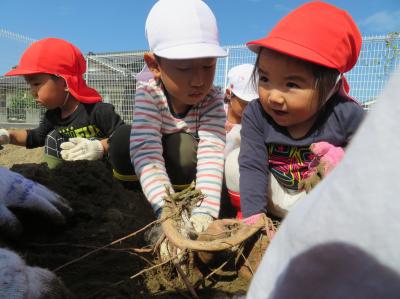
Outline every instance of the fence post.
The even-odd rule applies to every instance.
[[[224,79],[224,88],[223,90],[225,91],[227,87],[227,79],[228,81],[227,77],[228,71],[229,60],[229,56],[230,48],[228,48],[226,49],[227,55],[225,58],[225,62]]]

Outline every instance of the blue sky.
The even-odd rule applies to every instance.
[[[50,36],[63,38],[73,43],[81,49],[83,53],[94,52],[105,52],[143,50],[147,48],[147,43],[144,36],[144,25],[146,17],[155,0],[125,0],[103,1],[68,0],[41,0],[37,1],[21,0],[0,0],[0,29],[35,39],[39,39]],[[233,45],[242,44],[250,40],[262,37],[272,28],[277,21],[293,9],[308,1],[292,0],[205,0],[216,16],[219,26],[221,45]],[[358,25],[363,35],[378,35],[396,31],[400,31],[400,0],[328,0],[328,2],[346,10],[351,14]],[[0,72],[2,73],[18,62],[20,56],[27,44],[14,38],[6,38],[0,32]]]

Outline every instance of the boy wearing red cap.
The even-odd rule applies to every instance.
[[[343,75],[355,65],[361,48],[361,35],[356,25],[348,13],[324,2],[314,1],[303,5],[290,13],[279,22],[265,38],[250,42],[246,45],[257,54],[256,69],[259,80],[258,87],[260,99],[249,104],[242,119],[241,146],[239,158],[241,207],[245,222],[250,224],[258,221],[264,212],[279,217],[284,217],[287,212],[310,188],[309,180],[320,177],[324,170],[330,170],[343,154],[342,148],[346,147],[363,118],[363,110],[359,104],[348,95],[349,87]],[[316,162],[323,162],[322,168],[315,169]],[[333,160],[328,157],[333,152]]]
[[[51,168],[55,166],[62,160],[96,160],[101,159],[108,149],[108,138],[114,130],[124,123],[111,104],[103,103],[100,95],[95,89],[88,87],[83,77],[86,70],[86,62],[80,50],[65,40],[54,38],[45,38],[34,43],[24,52],[17,67],[4,75],[9,76],[23,76],[29,85],[32,94],[40,105],[44,106],[47,110],[37,129],[28,130],[10,130],[0,129],[0,145],[9,143],[30,148],[45,146],[45,160]]]

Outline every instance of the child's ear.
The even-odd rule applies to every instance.
[[[149,52],[146,52],[144,55],[144,60],[146,64],[149,69],[153,74],[155,78],[155,79],[159,79],[161,75],[159,62],[157,60],[153,53]]]
[[[227,88],[226,87],[226,92],[225,93],[227,101],[228,100],[230,100],[232,95],[231,89]]]

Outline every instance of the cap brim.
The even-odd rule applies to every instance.
[[[34,70],[22,69],[18,68],[13,69],[10,71],[4,74],[4,76],[20,76],[33,74],[44,73],[43,71]]]
[[[301,45],[296,44],[289,41],[278,38],[270,37],[265,38],[249,42],[245,45],[253,52],[258,53],[261,47],[269,48],[269,49],[277,51],[290,56],[304,60],[324,66],[330,68],[336,68],[336,66],[331,62],[317,53]]]
[[[246,93],[235,92],[234,90],[231,91],[238,97],[244,101],[249,102],[251,101],[259,98],[259,95],[254,93],[250,94]]]
[[[169,49],[158,50],[154,50],[154,52],[157,56],[169,59],[192,59],[201,58],[216,57],[214,58],[221,57],[226,57],[227,55],[226,51],[223,48],[216,44],[211,44],[207,43],[207,44],[198,43],[196,44],[186,44],[168,48]]]

